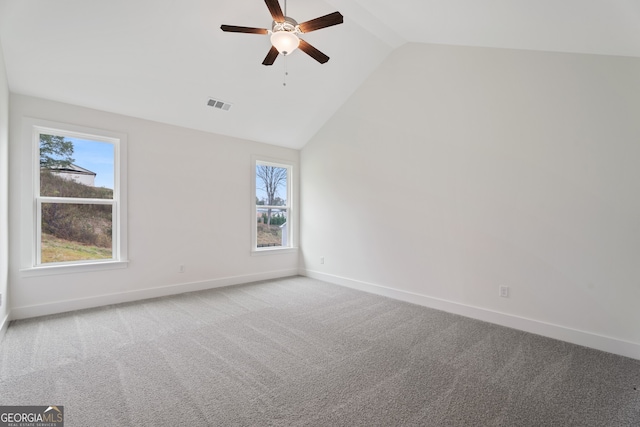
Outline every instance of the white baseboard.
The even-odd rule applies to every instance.
[[[544,322],[467,305],[415,293],[333,275],[311,270],[301,270],[299,274],[308,277],[343,286],[435,309],[524,331],[603,351],[640,360],[640,344],[638,344]]]
[[[101,295],[29,306],[13,307],[11,311],[11,319],[22,319],[108,305],[141,300],[183,293],[248,283],[264,280],[274,279],[298,275],[298,269],[288,269],[245,275],[228,277],[202,281],[171,285],[161,287],[136,290],[125,292]]]

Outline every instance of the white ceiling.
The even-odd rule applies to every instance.
[[[391,51],[407,42],[434,43],[640,57],[640,0],[287,0],[288,15],[301,22],[339,10],[344,16],[344,24],[309,33],[302,37],[332,59],[322,66],[299,50],[285,59],[279,57],[271,68],[260,65],[270,47],[268,36],[222,32],[219,27],[224,24],[270,28],[271,18],[263,0],[0,0],[0,35],[11,92],[20,93],[231,136],[301,149]],[[206,106],[209,96],[234,104],[228,113]],[[285,67],[289,72],[283,87]]]

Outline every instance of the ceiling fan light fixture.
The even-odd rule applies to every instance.
[[[300,41],[296,34],[292,32],[284,30],[274,31],[271,36],[271,43],[280,53],[284,55],[288,55],[298,48]]]
[[[298,48],[302,51],[321,64],[326,63],[330,58],[326,55],[304,40],[299,38],[299,34],[304,34],[321,29],[343,23],[343,17],[338,11],[306,21],[300,24],[295,20],[287,16],[286,0],[284,1],[285,5],[284,12],[280,6],[279,0],[264,0],[273,19],[271,31],[264,28],[247,27],[231,25],[221,25],[221,31],[252,34],[269,34],[272,45],[262,63],[264,66],[271,66],[280,54],[287,56]]]

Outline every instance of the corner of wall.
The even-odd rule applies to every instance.
[[[8,324],[9,313],[7,293],[8,293],[8,258],[9,254],[8,247],[8,170],[9,163],[8,158],[9,95],[8,81],[2,45],[2,41],[0,39],[0,293],[2,296],[2,304],[0,307],[0,319],[3,319],[0,325],[0,341]]]
[[[2,343],[5,335],[8,328],[9,323],[9,319],[10,313],[4,317],[4,318],[0,324],[0,348],[2,345]]]

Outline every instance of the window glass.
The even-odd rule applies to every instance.
[[[118,205],[116,183],[116,145],[120,141],[107,138],[100,140],[73,132],[53,131],[36,128],[39,160],[39,184],[36,196],[36,245],[37,251],[36,265],[117,259],[114,231],[118,226],[114,214]]]
[[[285,247],[290,247],[290,180],[291,170],[290,166],[257,161],[255,167],[255,193],[256,213],[255,247],[259,249]]]
[[[288,242],[287,209],[273,209],[257,207],[257,214],[258,219],[257,226],[257,248],[267,247],[288,246]]]
[[[51,263],[106,259],[113,258],[112,230],[113,226],[112,205],[94,204],[52,203],[41,203],[41,263]]]
[[[40,134],[40,195],[54,197],[71,197],[112,199],[114,186],[114,145],[110,143],[45,134]]]

